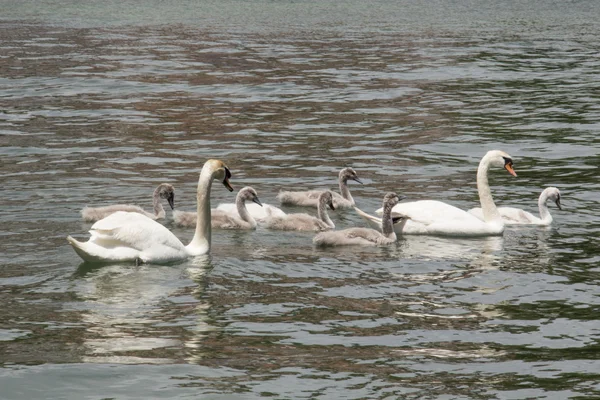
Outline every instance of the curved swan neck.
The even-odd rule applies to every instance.
[[[539,198],[538,203],[539,211],[540,215],[540,219],[545,222],[551,223],[553,219],[547,206],[548,194],[544,191],[543,191]]]
[[[160,187],[159,187],[157,188],[156,188],[153,194],[153,207],[154,215],[158,218],[165,218],[166,213],[161,203],[160,198]]]
[[[253,226],[256,226],[257,224],[255,220],[248,211],[247,206],[246,208],[245,200],[242,196],[238,194],[236,198],[236,207],[239,215],[242,220],[249,223]]]
[[[318,204],[317,213],[318,218],[327,224],[330,228],[335,228],[335,224],[333,222],[330,218],[327,211],[327,205],[325,201],[320,199]]]
[[[349,201],[354,205],[354,201],[349,189],[348,184],[348,178],[341,176],[340,175],[339,180],[339,185],[340,193],[344,199],[348,200]]]
[[[494,220],[501,220],[501,217],[494,202],[488,182],[488,174],[490,163],[489,155],[487,153],[480,162],[477,172],[477,185],[480,202],[485,222],[490,222]]]
[[[391,214],[393,206],[387,202],[383,204],[382,227],[382,234],[388,238],[396,240],[396,235],[393,226],[393,222]]]
[[[212,183],[212,168],[203,167],[199,178],[197,192],[197,217],[195,233],[191,241],[186,248],[191,255],[207,254],[210,250],[211,244],[211,215],[210,194]]]

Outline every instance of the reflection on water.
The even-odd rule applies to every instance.
[[[472,4],[460,1],[443,7],[423,7],[421,2],[337,2],[202,2],[202,14],[191,2],[150,2],[147,9],[125,0],[118,15],[105,13],[107,5],[24,1],[7,6],[0,23],[0,150],[3,181],[0,284],[0,382],[5,398],[88,398],[102,392],[104,397],[171,398],[202,395],[217,398],[555,398],[598,397],[597,372],[599,208],[598,71],[597,4],[583,3]],[[474,175],[480,158],[489,149],[503,149],[513,156],[519,178],[491,170],[490,181],[496,204],[536,211],[541,188],[554,185],[561,190],[564,211],[552,210],[555,222],[551,227],[509,227],[503,237],[468,239],[404,237],[391,247],[317,249],[312,246],[313,233],[276,232],[260,227],[254,232],[214,231],[212,258],[198,258],[171,266],[82,265],[65,241],[67,233],[86,239],[90,225],[78,219],[83,206],[122,203],[148,205],[148,192],[163,181],[175,185],[177,209],[193,210],[199,169],[207,158],[221,158],[231,167],[235,189],[251,184],[265,203],[275,204],[279,189],[336,188],[339,168],[351,164],[365,184],[351,186],[359,207],[370,212],[380,207],[382,193],[393,190],[413,200],[438,199],[467,210],[478,205]],[[352,210],[337,210],[332,216],[337,227],[364,226]],[[172,226],[169,210],[164,224],[186,243],[194,232]],[[212,193],[213,204],[233,201],[233,195],[217,186]],[[308,211],[288,206],[288,212]]]

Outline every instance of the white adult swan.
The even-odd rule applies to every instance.
[[[195,233],[190,243],[185,247],[177,237],[161,224],[141,214],[119,211],[95,223],[90,229],[91,237],[87,242],[80,242],[68,235],[67,239],[75,251],[84,261],[93,262],[124,262],[165,263],[184,259],[192,256],[203,255],[210,252],[211,242],[211,227],[210,190],[214,179],[221,181],[229,191],[234,191],[229,182],[231,174],[228,168],[221,160],[208,160],[204,165],[200,174],[197,191],[197,221]]]
[[[236,202],[237,210],[231,213],[218,209],[211,209],[211,224],[212,228],[227,229],[256,229],[257,225],[256,221],[248,212],[246,205],[246,200],[250,200],[262,207],[256,191],[251,187],[247,186],[240,190],[236,197]],[[178,226],[187,227],[195,227],[197,222],[197,212],[174,211],[173,216],[174,224]]]
[[[136,212],[155,220],[165,218],[165,211],[159,199],[166,199],[173,210],[174,208],[174,189],[172,185],[165,183],[161,183],[155,190],[153,194],[153,207],[154,213],[147,212],[142,208],[136,205],[126,204],[119,204],[100,207],[84,207],[81,211],[83,221],[88,222],[94,222],[106,217],[118,211]]]
[[[313,240],[314,244],[321,247],[331,246],[352,245],[370,246],[387,245],[396,242],[397,238],[393,228],[392,214],[392,208],[405,196],[399,197],[396,193],[390,192],[384,196],[382,205],[383,211],[381,232],[377,230],[368,228],[351,228],[338,231],[332,231],[322,232],[316,235]]]
[[[440,201],[426,200],[397,204],[393,209],[392,216],[404,217],[399,222],[394,224],[394,229],[397,234],[422,234],[461,237],[468,237],[501,235],[504,230],[504,224],[493,200],[488,182],[488,171],[491,166],[505,169],[512,175],[516,177],[511,156],[501,150],[493,150],[487,152],[480,162],[477,171],[477,186],[484,219],[479,219],[465,211]],[[366,219],[369,223],[374,224],[374,220]],[[376,213],[381,214],[382,209],[378,209]]]
[[[353,168],[345,167],[339,173],[339,187],[341,195],[332,191],[334,208],[350,208],[354,206],[355,202],[350,192],[348,185],[348,180],[353,180],[362,184]],[[280,191],[277,197],[281,204],[285,205],[306,206],[316,207],[318,204],[318,199],[323,190],[313,190],[309,191]]]
[[[518,208],[506,207],[499,207],[498,211],[506,225],[515,225],[519,224],[536,225],[549,225],[552,223],[553,219],[546,204],[547,200],[550,200],[554,201],[558,208],[562,210],[560,199],[561,198],[559,189],[555,187],[549,187],[544,189],[539,197],[538,204],[540,214],[539,218],[530,213]],[[468,212],[480,219],[483,219],[482,208],[473,208]]]
[[[308,214],[302,213],[287,214],[283,217],[275,216],[267,218],[265,222],[265,227],[270,229],[283,230],[312,231],[320,231],[334,229],[335,227],[327,212],[326,207],[328,206],[333,210],[336,208],[333,204],[333,197],[331,191],[325,191],[319,196],[319,200],[317,212],[318,217],[315,217]]]

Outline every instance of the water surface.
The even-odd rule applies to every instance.
[[[353,2],[189,2],[82,2],[48,1],[1,1],[0,32],[0,127],[2,182],[0,277],[0,382],[5,399],[64,398],[240,398],[453,399],[592,398],[600,396],[598,351],[600,192],[598,178],[600,140],[598,6],[595,2]],[[199,169],[207,158],[220,158],[229,165],[236,189],[251,184],[265,203],[275,204],[279,189],[336,187],[337,171],[348,164],[356,169],[364,185],[350,183],[354,198],[365,211],[379,208],[384,192],[394,190],[413,199],[439,199],[465,209],[477,206],[475,172],[480,158],[491,148],[511,153],[519,178],[494,170],[489,177],[496,202],[536,211],[537,198],[545,186],[561,189],[563,212],[550,205],[555,221],[550,228],[508,228],[502,237],[478,239],[406,237],[390,248],[315,249],[311,233],[275,233],[259,227],[256,232],[214,231],[212,256],[169,266],[83,265],[64,239],[69,234],[85,240],[90,225],[79,221],[82,206],[129,202],[150,209],[152,189],[163,181],[175,185],[177,209],[193,210]],[[362,220],[349,210],[332,215],[337,227],[363,226]],[[212,203],[233,201],[234,195],[215,184]],[[186,243],[192,236],[190,229],[174,228],[168,218],[164,223]]]

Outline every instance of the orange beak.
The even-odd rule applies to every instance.
[[[505,168],[512,176],[517,177],[517,175],[512,166],[512,163],[507,163],[506,165],[505,163]]]

